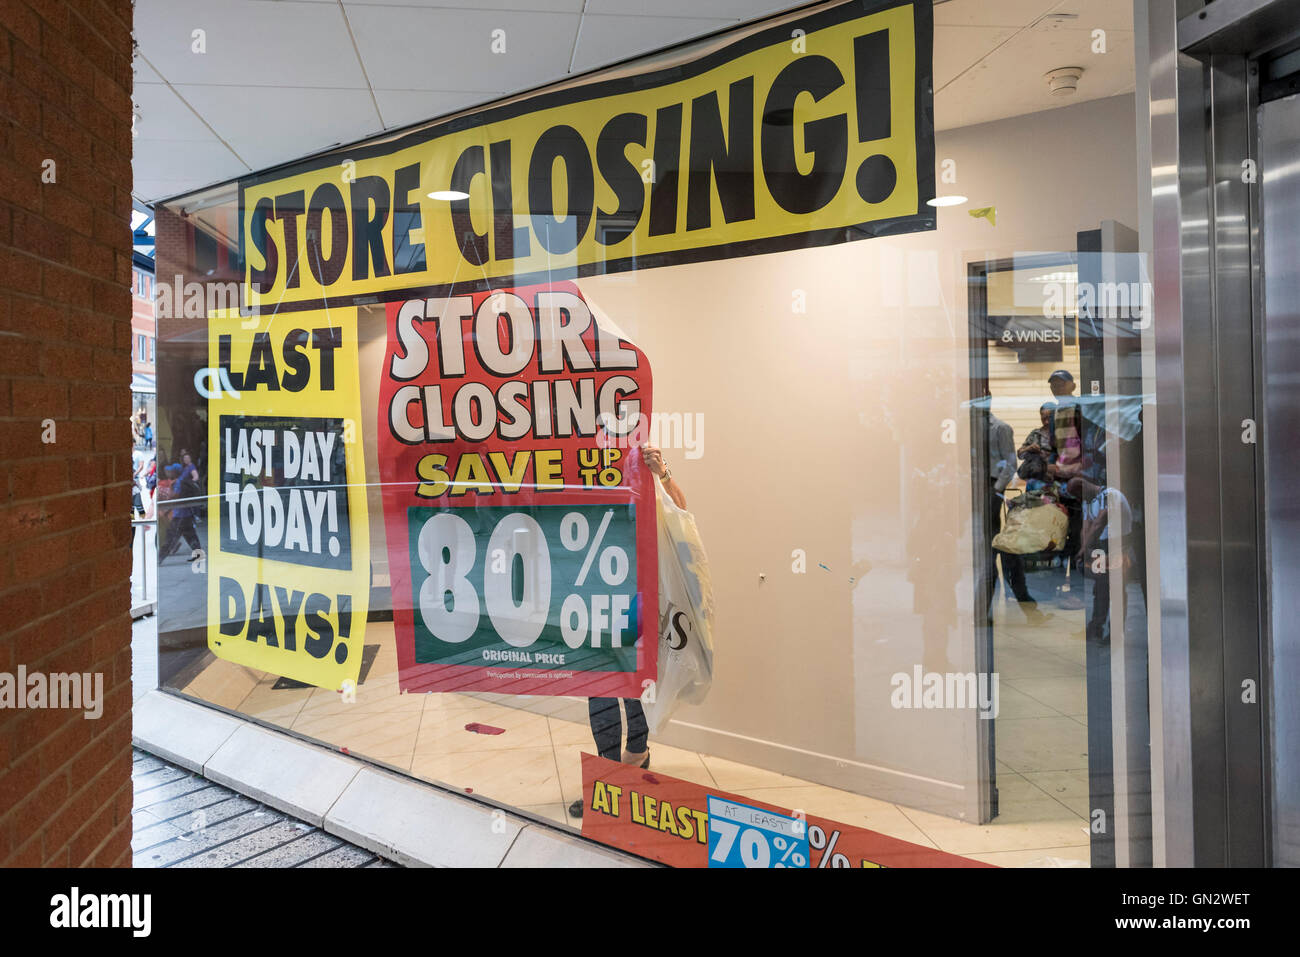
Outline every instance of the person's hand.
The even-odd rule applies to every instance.
[[[664,476],[665,468],[661,451],[655,447],[646,445],[642,447],[642,456],[643,460],[652,473],[661,478]]]

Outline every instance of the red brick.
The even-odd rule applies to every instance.
[[[19,664],[48,672],[95,671],[104,677],[104,714],[100,721],[87,721],[80,710],[50,708],[0,714],[0,754],[6,801],[0,808],[0,865],[130,865],[130,786],[129,436],[123,400],[130,377],[130,258],[131,158],[130,115],[132,6],[129,0],[0,0],[0,282],[0,527],[0,570],[6,637],[0,644],[0,667],[12,671]],[[55,160],[55,183],[41,182],[45,161]]]
[[[112,834],[116,823],[114,815],[114,809],[110,806],[100,808],[70,842],[68,849],[70,859],[80,861],[93,860],[95,855]]]
[[[83,720],[64,722],[63,728],[50,737],[39,749],[40,766],[43,776],[52,776],[71,762],[74,757],[90,745],[92,737],[91,721]]]
[[[42,426],[40,422],[32,419],[0,421],[0,460],[8,459],[12,460],[29,458],[40,454],[46,447],[41,441]]]
[[[4,606],[6,618],[13,620],[26,620],[36,617],[42,612],[43,604],[43,595],[41,585],[31,584],[8,590],[0,595],[0,606]]]
[[[93,280],[88,276],[72,269],[46,263],[42,268],[43,285],[41,289],[43,296],[57,303],[67,303],[82,307],[90,307]]]
[[[52,811],[58,808],[67,800],[68,794],[67,774],[59,774],[42,782],[26,800],[21,802],[12,813],[13,819],[15,844],[20,846],[34,834],[41,834],[43,824]]]
[[[89,235],[93,228],[93,207],[68,186],[67,179],[71,171],[70,165],[66,161],[58,163],[54,170],[59,180],[53,184],[44,184],[46,188],[43,205],[43,211],[48,220],[66,228],[70,232]],[[76,264],[77,268],[83,268],[81,264]]]
[[[39,290],[41,267],[37,259],[21,251],[8,247],[0,248],[0,276],[4,277],[6,285],[9,289],[24,290]]]
[[[22,0],[0,0],[0,22],[5,30],[34,50],[40,47],[40,20],[29,6]]]
[[[66,109],[67,97],[67,85],[58,72],[43,61],[37,52],[23,44],[15,44],[11,49],[14,62],[12,76],[14,81],[32,93],[47,106],[56,106],[60,109]],[[32,123],[31,128],[35,131],[40,127]]]
[[[16,416],[28,416],[39,419],[67,417],[69,408],[67,383],[59,380],[37,379],[25,381],[14,397],[18,404],[15,409]],[[28,367],[28,374],[35,369],[37,362],[32,362]]]
[[[64,263],[70,263],[70,236],[66,229],[60,228],[43,217],[24,210],[18,210],[14,218],[14,224],[26,250],[35,255],[47,259],[51,259]]]
[[[45,778],[42,776],[39,755],[36,751],[19,755],[15,753],[16,761],[5,773],[4,783],[7,807],[14,808],[25,798],[39,790]],[[13,742],[14,736],[11,729],[6,728],[5,737],[10,741],[9,748],[16,750],[16,746]]]
[[[67,329],[66,313],[62,307],[57,308],[40,300],[24,296],[13,298],[12,307],[11,326],[7,328],[38,339],[51,340],[58,339],[64,336]],[[31,286],[33,292],[38,291],[36,286]],[[4,250],[0,250],[1,257]]]
[[[26,843],[10,852],[5,862],[6,866],[12,868],[30,868],[42,866],[43,860],[42,848],[43,844],[41,832],[25,832],[30,836],[26,838]],[[23,838],[24,834],[18,831],[15,824],[15,832],[14,843]]]
[[[34,375],[39,369],[42,350],[39,342],[34,339],[7,339],[0,350],[0,376],[12,376],[17,377]]]

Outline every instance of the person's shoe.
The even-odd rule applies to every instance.
[[[649,767],[649,752],[648,749],[644,752],[636,753],[624,750],[622,754],[622,763],[645,769]]]
[[[202,549],[194,549],[188,561],[193,562],[204,558],[204,553]]]
[[[1019,606],[1026,619],[1027,623],[1037,625],[1045,623],[1051,620],[1054,616],[1049,613],[1044,613],[1040,610],[1036,601],[1031,598],[1018,601]]]
[[[568,813],[570,817],[579,818],[583,818],[584,802],[582,799],[577,799],[568,807]]]
[[[1058,607],[1064,610],[1080,610],[1084,608],[1084,602],[1071,592],[1066,594],[1059,600]]]

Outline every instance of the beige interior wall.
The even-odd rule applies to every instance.
[[[836,785],[962,815],[974,807],[976,720],[972,712],[893,709],[891,676],[920,664],[926,671],[973,671],[974,641],[968,412],[969,376],[966,263],[1024,252],[1074,250],[1077,232],[1108,218],[1134,224],[1137,210],[1133,98],[1125,96],[939,134],[936,159],[956,161],[957,182],[939,188],[969,196],[969,205],[940,209],[938,231],[786,253],[583,280],[583,292],[632,336],[652,360],[656,410],[703,414],[705,442],[698,460],[667,451],[708,547],[720,622],[714,686],[704,705],[681,708],[665,739]],[[969,216],[970,207],[997,206],[997,225]],[[807,573],[792,571],[795,550],[807,553]]]

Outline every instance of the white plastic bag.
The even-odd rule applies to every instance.
[[[702,703],[712,682],[715,617],[711,578],[706,555],[693,515],[677,507],[665,493],[659,483],[655,482],[658,504],[659,624],[658,679],[654,687],[641,695],[650,731],[659,732],[680,702]]]

